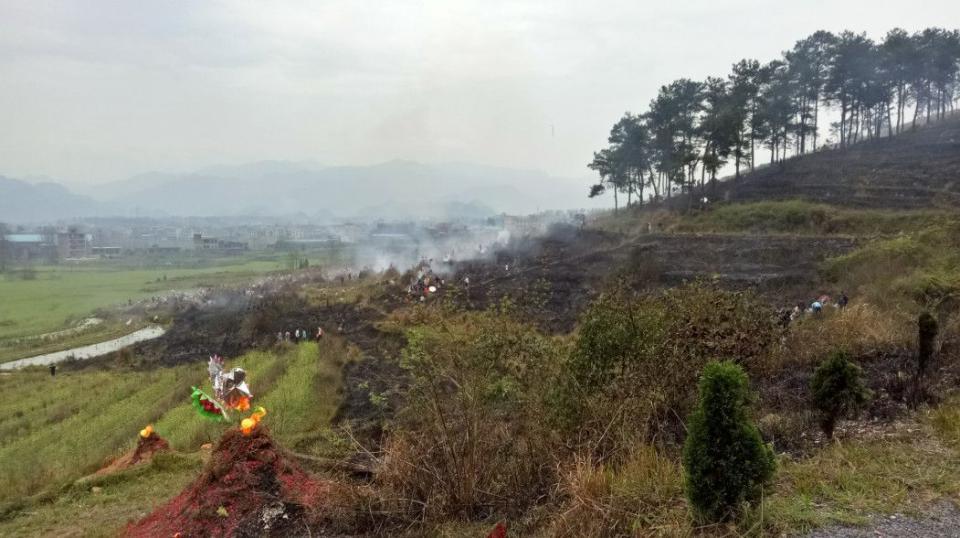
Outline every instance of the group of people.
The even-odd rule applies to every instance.
[[[289,331],[278,331],[277,336],[277,342],[300,342],[309,340],[311,337],[308,331],[304,329],[295,329],[293,332]],[[316,331],[313,335],[313,339],[318,342],[324,337],[324,332],[322,327],[318,326]]]
[[[821,315],[826,307],[832,307],[838,309],[844,309],[849,302],[849,298],[842,290],[836,299],[826,294],[818,296],[808,303],[801,301],[794,305],[792,309],[781,309],[779,314],[781,324],[785,326],[794,321],[800,318],[808,315],[817,316]]]
[[[414,281],[408,286],[408,294],[414,297],[418,297],[419,302],[425,302],[431,295],[439,292],[446,284],[445,280],[433,272],[428,262],[421,262],[417,270],[416,277]]]

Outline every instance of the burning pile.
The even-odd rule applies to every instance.
[[[139,522],[129,525],[124,534],[133,537],[178,536],[183,537],[256,536],[309,535],[310,511],[329,490],[329,485],[315,480],[287,457],[262,428],[253,429],[249,436],[231,428],[223,436],[201,476],[176,497]]]
[[[161,451],[169,450],[169,444],[154,431],[150,424],[140,431],[137,445],[134,450],[118,458],[105,467],[97,471],[95,475],[101,475],[108,474],[128,468],[140,463],[149,462],[155,454]]]

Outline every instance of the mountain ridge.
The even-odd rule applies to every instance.
[[[406,160],[393,160],[366,166],[325,166],[312,161],[258,161],[236,165],[220,165],[183,173],[147,172],[127,179],[78,188],[79,194],[58,183],[64,202],[56,204],[56,210],[35,211],[43,204],[39,196],[0,189],[0,196],[11,199],[25,211],[0,212],[0,220],[32,222],[90,216],[237,216],[249,214],[279,216],[304,213],[319,219],[390,217],[396,219],[457,217],[465,207],[471,215],[503,213],[524,214],[544,209],[567,209],[603,206],[603,202],[587,199],[582,180],[553,177],[544,172],[465,163],[430,164]],[[381,216],[376,208],[385,208]]]

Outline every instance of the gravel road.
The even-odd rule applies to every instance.
[[[907,537],[916,538],[960,538],[960,512],[955,505],[947,503],[939,504],[930,512],[922,516],[912,517],[896,514],[889,516],[877,516],[867,525],[860,527],[834,526],[819,529],[805,536],[809,538],[832,538],[836,537],[845,538]]]

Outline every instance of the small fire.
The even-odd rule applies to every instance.
[[[145,439],[151,436],[154,430],[153,429],[152,425],[147,425],[146,427],[142,429],[139,433],[140,437]]]
[[[228,402],[229,407],[235,410],[241,411],[245,411],[250,409],[250,397],[243,396],[236,399],[236,400]]]
[[[263,407],[258,407],[249,417],[242,420],[241,423],[241,430],[244,436],[248,436],[267,413]]]

